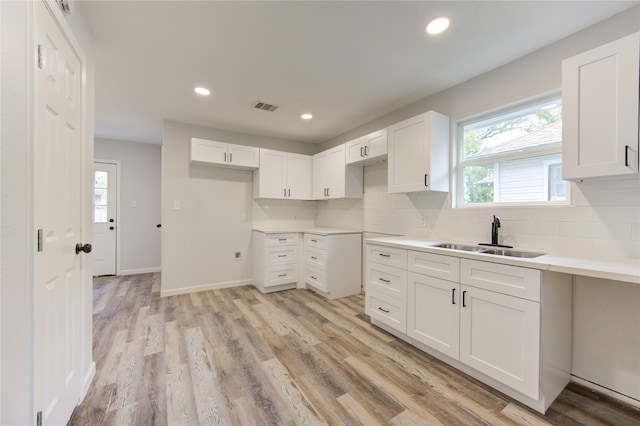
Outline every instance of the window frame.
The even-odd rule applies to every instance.
[[[512,202],[466,203],[464,199],[465,194],[464,187],[464,168],[470,166],[482,166],[494,163],[494,180],[499,176],[500,162],[531,158],[555,154],[562,154],[562,142],[553,145],[508,152],[504,154],[493,154],[464,161],[464,127],[478,122],[496,119],[501,116],[517,116],[520,111],[556,100],[561,103],[562,99],[560,90],[555,90],[551,92],[502,106],[467,117],[455,121],[455,162],[453,166],[455,182],[453,186],[455,194],[452,198],[453,208],[503,207],[514,206],[528,207],[533,206],[565,206],[571,204],[571,193],[569,183],[565,181],[567,186],[565,200],[516,201]],[[546,199],[548,197],[548,173],[545,168],[544,178]],[[494,186],[494,200],[500,190],[499,186]]]

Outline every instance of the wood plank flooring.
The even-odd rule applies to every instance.
[[[69,425],[383,425],[640,425],[640,411],[577,385],[570,384],[544,417],[471,378],[451,368],[370,324],[364,312],[364,297],[358,295],[330,302],[308,290],[293,290],[264,295],[250,286],[160,298],[159,273],[132,276],[96,278],[94,282],[94,356],[97,366],[97,374],[85,399],[72,416]]]

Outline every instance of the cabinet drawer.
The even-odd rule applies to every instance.
[[[326,292],[329,290],[326,283],[326,279],[324,271],[313,268],[307,266],[305,269],[305,283]]]
[[[274,246],[293,245],[297,244],[298,240],[298,233],[284,233],[282,234],[267,234],[265,238],[265,246],[269,247],[270,246]]]
[[[306,234],[305,233],[304,238],[305,247],[314,247],[324,249],[326,248],[326,236],[314,234]]]
[[[455,282],[459,282],[460,259],[456,257],[439,255],[415,251],[408,251],[408,269],[409,271]]]
[[[367,291],[366,298],[368,309],[368,314],[373,318],[389,326],[402,333],[406,334],[406,302],[397,299],[375,291]]]
[[[379,263],[390,266],[402,269],[407,269],[407,250],[383,246],[368,244],[367,247],[367,261]]]
[[[402,301],[406,300],[407,296],[407,271],[402,269],[392,267],[385,265],[372,262],[367,262],[366,278],[367,292],[372,291],[387,295],[398,299]]]
[[[484,289],[518,297],[534,301],[540,301],[540,293],[541,271],[539,270],[487,262],[476,261],[462,258],[460,270],[460,283]]]
[[[297,265],[284,265],[280,267],[271,267],[266,269],[265,274],[266,275],[264,287],[276,286],[297,281]]]
[[[297,263],[297,246],[293,245],[279,247],[277,246],[273,247],[269,247],[265,249],[266,253],[266,266],[272,266],[286,264]]]
[[[320,269],[324,269],[326,266],[326,250],[324,250],[312,247],[305,247],[305,261],[306,265]]]

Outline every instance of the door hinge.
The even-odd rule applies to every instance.
[[[37,232],[37,250],[38,252],[42,252],[43,250],[43,229],[38,229]]]
[[[36,426],[42,426],[42,411],[38,411],[36,415]]]
[[[39,44],[37,50],[37,64],[39,69],[44,69],[45,65],[46,65],[45,61],[44,46]]]

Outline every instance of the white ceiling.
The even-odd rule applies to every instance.
[[[462,82],[522,56],[639,3],[633,1],[290,1],[96,1],[74,2],[85,18],[95,38],[96,74],[96,112],[95,133],[97,137],[161,144],[163,119],[239,132],[304,142],[322,142],[425,97]],[[429,20],[445,15],[452,21],[449,31],[437,36],[428,36],[424,30]],[[257,99],[281,107],[273,113],[250,108]],[[193,93],[194,86],[205,86],[213,92],[208,98]],[[309,121],[299,119],[302,112],[311,112],[315,117]]]

